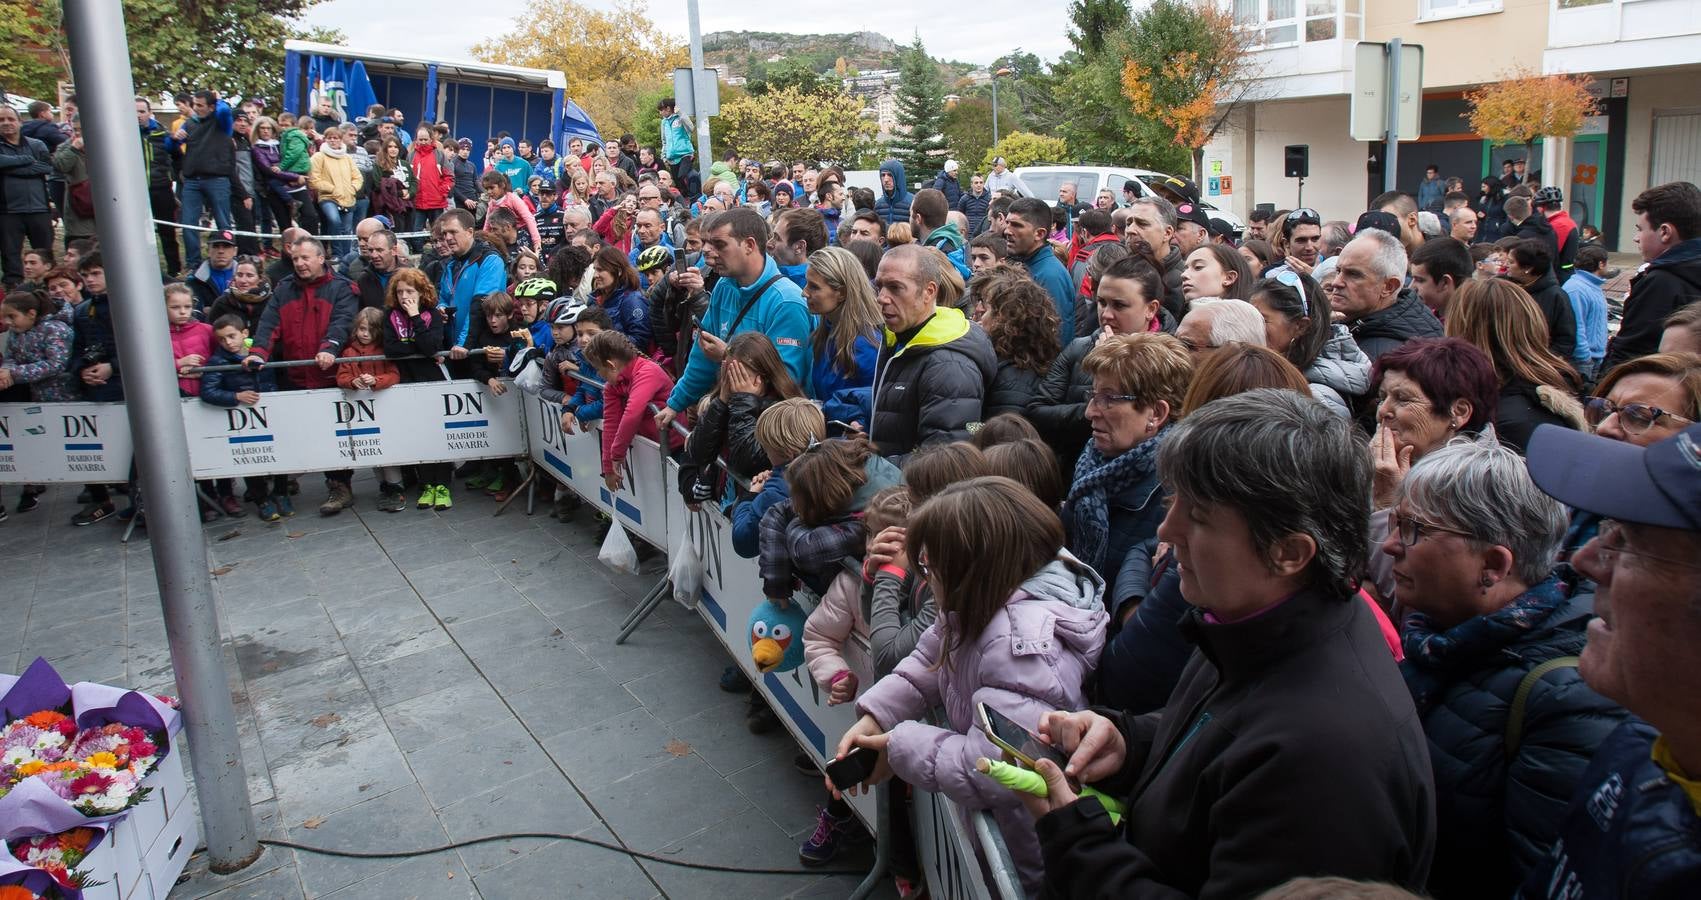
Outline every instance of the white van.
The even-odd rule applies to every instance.
[[[1167,176],[1163,173],[1144,169],[1082,165],[1022,166],[1014,170],[1036,197],[1050,203],[1055,203],[1061,185],[1070,181],[1076,185],[1078,202],[1091,205],[1100,189],[1110,188],[1120,205],[1124,198],[1123,189],[1128,182],[1135,182],[1138,197],[1155,193],[1150,186]],[[1211,219],[1223,221],[1239,232],[1245,229],[1245,222],[1232,212],[1220,209],[1202,198],[1198,204]]]

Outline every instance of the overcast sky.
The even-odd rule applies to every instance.
[[[755,30],[801,33],[840,33],[866,29],[879,32],[903,44],[918,30],[931,56],[985,64],[1019,46],[1050,61],[1067,49],[1065,5],[1059,0],[980,0],[971,7],[980,15],[974,22],[960,19],[961,6],[929,9],[910,0],[700,0],[702,31]],[[400,16],[389,11],[398,7],[364,0],[328,0],[311,8],[305,23],[341,29],[352,48],[397,54],[468,58],[473,43],[509,32],[515,12],[529,8],[530,4],[493,4],[493,9],[463,0],[407,0]],[[650,0],[650,15],[663,27],[684,37],[686,30],[686,0]],[[581,0],[593,7],[609,7],[609,0]]]

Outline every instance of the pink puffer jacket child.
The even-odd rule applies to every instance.
[[[170,337],[174,361],[192,355],[199,355],[205,363],[213,354],[214,330],[207,322],[191,321],[181,325],[169,326]],[[201,385],[200,375],[179,378],[180,393],[187,396],[199,396]]]

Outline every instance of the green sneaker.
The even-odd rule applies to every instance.
[[[475,490],[482,490],[496,477],[496,473],[487,471],[478,474],[466,480],[465,485],[468,489]]]
[[[484,489],[487,494],[494,495],[501,493],[504,489],[504,479],[502,473],[498,472],[487,483]]]
[[[439,485],[435,487],[434,498],[434,509],[438,511],[448,510],[452,508],[452,501],[449,488],[444,485]]]
[[[422,490],[416,505],[418,509],[430,509],[434,507],[438,493],[442,488],[431,485],[425,485]]]

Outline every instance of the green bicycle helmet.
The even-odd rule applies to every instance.
[[[638,271],[644,272],[671,265],[674,260],[673,251],[667,247],[658,245],[645,249],[639,253],[636,267]]]
[[[556,300],[560,294],[555,282],[547,278],[535,277],[523,281],[516,285],[513,291],[514,299],[534,299],[541,304],[547,304]]]

